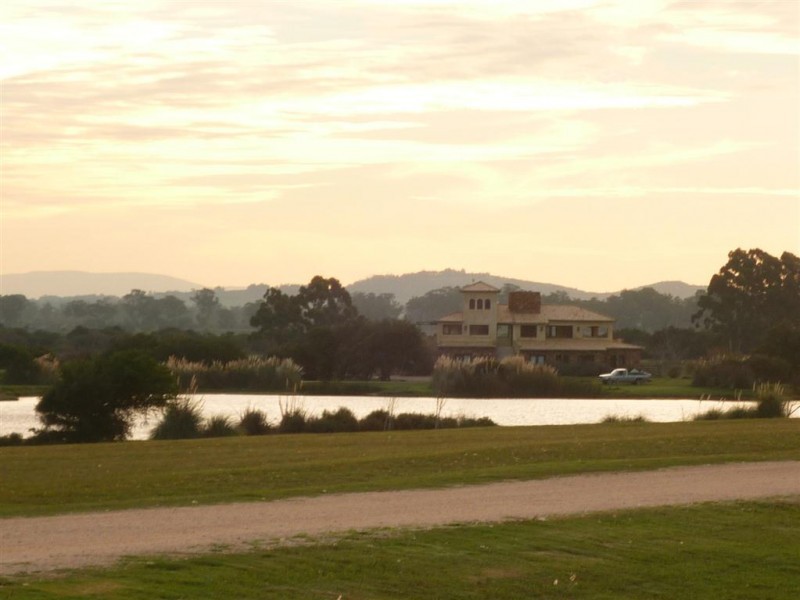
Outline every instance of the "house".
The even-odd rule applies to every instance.
[[[537,364],[567,365],[590,364],[613,367],[634,366],[640,362],[642,347],[628,344],[613,338],[614,319],[579,307],[566,305],[542,305],[540,292],[521,291],[509,292],[507,305],[498,303],[500,290],[483,282],[477,282],[462,288],[462,310],[439,319],[436,324],[436,341],[439,354],[458,357],[494,356],[498,358],[520,355]]]

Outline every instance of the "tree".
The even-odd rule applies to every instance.
[[[137,331],[151,330],[158,328],[154,324],[156,320],[155,315],[155,298],[143,291],[138,289],[134,289],[123,297],[121,303],[130,329]]]
[[[305,329],[302,320],[299,306],[292,296],[288,296],[278,289],[270,287],[265,294],[264,298],[251,318],[249,323],[254,327],[258,327],[260,336],[268,338],[276,344],[283,344],[303,333]]]
[[[277,288],[269,288],[265,294],[264,299],[251,319],[251,325],[260,329],[259,333],[280,343],[295,341],[304,334],[315,328],[342,325],[356,318],[358,314],[346,289],[334,278],[327,279],[316,275],[307,286],[301,286],[297,294],[289,297]]]
[[[399,317],[402,312],[403,307],[396,302],[394,293],[383,293],[379,294],[371,293],[356,292],[351,295],[353,305],[357,310],[359,314],[372,321],[379,321],[383,319],[395,319]]]
[[[341,325],[357,317],[357,310],[353,307],[350,295],[337,279],[333,278],[326,279],[320,276],[315,276],[307,286],[301,286],[297,295],[293,297],[298,308],[301,319],[306,328]]]
[[[30,350],[21,346],[0,343],[0,380],[6,384],[34,384],[38,382],[39,374],[39,369],[34,357]]]
[[[40,434],[74,442],[92,442],[122,440],[128,436],[135,416],[164,406],[174,397],[176,385],[168,369],[144,353],[133,351],[123,351],[66,363],[60,367],[61,378],[42,398],[35,408],[45,428]]]
[[[729,260],[711,279],[707,293],[698,298],[699,311],[693,316],[693,320],[722,335],[727,339],[729,350],[737,353],[748,352],[763,342],[769,330],[778,325],[794,326],[800,323],[800,259],[785,251],[779,259],[759,249],[743,250],[739,248],[728,254]]]
[[[197,321],[201,328],[207,330],[215,328],[217,324],[219,311],[221,307],[215,291],[208,288],[204,288],[197,291],[192,297],[192,301],[195,305],[197,310]]]
[[[11,295],[0,295],[0,324],[9,327],[21,327],[25,321],[24,316],[34,304],[23,295],[19,294]]]
[[[448,314],[462,310],[462,295],[458,287],[446,287],[430,291],[422,296],[412,298],[406,305],[406,319],[413,323],[422,323],[435,321]]]
[[[370,354],[381,380],[388,380],[393,372],[402,371],[418,373],[429,373],[432,368],[432,359],[426,347],[420,330],[413,324],[407,321],[387,319],[373,324],[372,341]]]

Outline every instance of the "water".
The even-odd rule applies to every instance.
[[[629,400],[597,399],[446,399],[441,416],[489,417],[499,425],[508,426],[580,424],[601,422],[606,416],[633,417],[642,416],[650,422],[675,422],[689,420],[697,414],[716,408],[724,410],[736,404],[745,406],[749,403],[724,403],[717,401],[642,399]],[[277,395],[205,394],[194,398],[201,403],[205,417],[220,415],[228,416],[236,421],[247,408],[261,409],[272,423],[280,421],[281,405],[302,409],[311,415],[320,415],[323,410],[334,411],[340,407],[349,408],[358,419],[375,410],[388,409],[392,400],[384,397],[342,396],[300,396],[290,397]],[[24,397],[15,402],[0,402],[0,436],[16,432],[28,437],[32,428],[40,427],[34,409],[38,397]],[[394,413],[411,412],[431,414],[436,412],[437,398],[398,398],[394,400]],[[159,418],[151,416],[148,421],[138,420],[133,431],[132,439],[146,439]]]

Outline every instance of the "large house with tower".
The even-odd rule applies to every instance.
[[[614,367],[629,367],[640,363],[642,348],[614,339],[614,319],[579,307],[566,305],[542,305],[540,292],[514,291],[509,293],[507,305],[498,303],[500,290],[483,282],[477,282],[462,288],[462,310],[439,319],[436,324],[436,341],[439,354],[460,358],[472,358],[480,356],[493,356],[499,358],[517,355],[537,364],[565,365],[592,364]]]

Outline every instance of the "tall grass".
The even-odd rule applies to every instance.
[[[290,391],[298,388],[302,380],[302,368],[291,360],[272,357],[250,356],[246,358],[226,362],[214,361],[210,363],[189,361],[183,358],[172,356],[167,360],[166,365],[177,378],[182,389],[186,389],[194,376],[199,388],[203,390],[237,390],[268,391]]]
[[[511,357],[498,361],[493,358],[479,358],[471,360],[455,359],[442,355],[435,364],[431,384],[437,396],[444,397],[596,397],[601,395],[601,390],[597,382],[590,380],[571,380],[560,377],[556,369],[548,365],[538,365],[527,362],[523,357]]]
[[[739,405],[727,410],[713,409],[699,415],[695,416],[694,420],[737,419],[744,418],[788,418],[800,408],[800,401],[792,400],[785,395],[785,387],[779,383],[761,383],[753,385],[753,390],[757,399],[755,407],[747,407]]]

